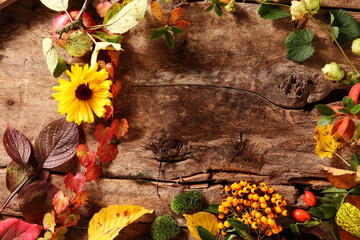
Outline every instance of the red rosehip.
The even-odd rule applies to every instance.
[[[74,31],[72,30],[66,33],[65,32],[61,35],[61,39],[58,39],[58,35],[56,32],[57,29],[60,29],[66,25],[77,17],[80,11],[81,10],[74,10],[69,12],[69,16],[70,15],[72,19],[70,19],[67,13],[63,13],[63,14],[57,16],[54,21],[52,28],[52,33],[54,41],[60,46],[60,47],[65,48],[65,43],[68,38]],[[91,15],[86,12],[84,12],[83,16],[82,21],[85,27],[88,28],[93,26],[96,24],[94,20],[91,16]]]
[[[297,209],[292,212],[292,216],[299,222],[306,222],[306,221],[311,219],[311,215],[304,210],[300,209]]]
[[[316,198],[314,194],[313,193],[309,191],[305,191],[304,196],[304,200],[306,204],[310,207],[314,206],[316,202]]]

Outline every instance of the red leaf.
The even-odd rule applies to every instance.
[[[343,136],[344,133],[348,126],[350,118],[348,117],[350,116],[345,116],[347,117],[344,117],[342,121],[339,125],[338,127],[338,131],[341,136]]]
[[[120,81],[115,82],[112,86],[112,93],[114,99],[118,94],[120,91],[122,87],[122,82]]]
[[[70,188],[74,193],[79,194],[82,190],[82,189],[85,184],[86,179],[83,173],[77,173],[74,177],[74,174],[70,173],[68,173],[65,178],[64,181],[65,186],[66,188]]]
[[[43,219],[43,225],[45,230],[51,230],[49,231],[54,232],[55,226],[56,226],[55,219],[55,212],[53,211],[50,212],[52,213],[46,213]]]
[[[119,63],[120,51],[112,50],[108,50],[108,55],[110,56],[111,60],[111,61],[114,65],[116,67]]]
[[[104,106],[106,110],[106,111],[104,118],[106,122],[110,117],[114,116],[113,115],[114,109],[112,104],[111,106]]]
[[[335,105],[330,107],[335,111],[336,114],[340,114],[338,110],[339,108],[340,110],[341,106]]]
[[[88,192],[86,191],[81,191],[80,193],[76,195],[76,198],[70,203],[75,205],[71,208],[71,210],[75,210],[76,208],[80,206],[87,200],[88,196]]]
[[[157,0],[156,2],[155,0],[151,2],[150,9],[153,16],[159,20],[159,21],[164,22],[163,17],[163,15],[162,10],[160,6],[157,2]]]
[[[115,136],[116,136],[118,140],[119,138],[124,136],[128,131],[129,126],[127,120],[123,118],[119,121],[118,119],[114,119],[112,122],[111,127]]]
[[[64,195],[62,191],[58,191],[54,196],[52,201],[54,206],[55,211],[59,214],[60,213],[66,209],[69,204],[69,197]]]
[[[110,63],[104,63],[106,62],[102,60],[98,60],[97,62],[100,68],[101,69],[105,69],[108,73],[111,79],[114,77],[114,68],[112,64]]]
[[[170,26],[176,26],[184,30],[185,30],[185,28],[189,26],[191,23],[189,21],[185,20],[180,20],[175,22]]]
[[[97,155],[102,163],[105,163],[111,161],[115,159],[118,152],[116,146],[113,144],[102,144],[98,147],[97,151]]]
[[[360,93],[360,83],[358,83],[354,85],[349,92],[348,97],[353,98],[354,104],[356,104]]]
[[[175,9],[171,12],[169,17],[168,20],[169,25],[173,25],[171,24],[173,23],[179,19],[181,18],[183,12],[183,8],[181,7],[179,7]]]
[[[108,10],[112,5],[110,2],[101,2],[96,6],[96,10],[100,17],[104,18]]]
[[[7,127],[5,132],[3,136],[3,144],[5,149],[7,153],[13,161],[22,166],[25,166],[28,162],[30,157],[31,151],[31,149],[30,144],[26,137],[19,131],[11,126],[12,125],[7,124]]]
[[[338,119],[333,126],[333,127],[330,134],[333,135],[337,132],[340,124],[342,123],[343,119],[343,118],[339,119]]]
[[[96,155],[94,151],[89,151],[89,147],[83,144],[81,145],[79,145],[76,149],[76,154],[82,166],[86,167],[92,163],[95,162]]]
[[[35,224],[31,224],[15,218],[11,218],[0,222],[0,239],[5,240],[36,240],[42,230],[41,226]]]
[[[343,132],[343,137],[346,142],[350,142],[355,131],[355,124],[350,118],[349,123],[344,133]]]
[[[101,144],[105,144],[110,141],[113,136],[113,132],[111,128],[110,127],[106,127],[102,124],[98,124],[95,129],[95,135],[97,142],[99,142]]]
[[[62,226],[68,227],[78,224],[76,223],[80,220],[80,216],[78,212],[76,211],[72,211],[68,208],[64,209],[60,214],[59,213],[57,217],[59,222]]]
[[[102,168],[101,166],[94,163],[87,167],[86,172],[85,170],[86,181],[92,181],[97,179],[101,176],[102,172]]]

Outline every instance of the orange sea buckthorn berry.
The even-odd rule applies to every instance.
[[[242,191],[245,193],[249,193],[249,189],[250,188],[244,187]]]
[[[241,221],[247,225],[248,224],[249,224],[248,220],[244,218],[241,220]]]
[[[262,218],[262,214],[260,212],[256,212],[255,215],[255,216],[257,219],[261,219]]]
[[[218,208],[219,213],[220,212],[224,212],[225,207],[223,205],[219,205]]]
[[[280,233],[283,229],[282,226],[278,225],[278,230]]]
[[[236,208],[237,211],[242,211],[243,210],[243,206],[242,205],[238,205]]]
[[[256,210],[252,210],[251,212],[251,216],[255,216],[255,215],[257,211]]]
[[[247,186],[247,181],[245,180],[241,180],[240,183],[240,185],[244,187]]]
[[[231,184],[231,189],[234,190],[236,190],[236,184],[234,183]]]
[[[227,198],[227,202],[232,202],[234,198],[230,196],[228,197]]]
[[[245,219],[249,218],[250,216],[251,215],[247,212],[246,212],[242,214],[242,218]]]
[[[253,194],[256,193],[256,189],[252,188],[251,188],[250,192]]]
[[[248,207],[249,206],[251,205],[251,201],[246,199],[245,199],[243,204]]]
[[[272,208],[268,207],[265,209],[265,213],[270,214],[271,213],[271,209]]]
[[[218,218],[221,219],[222,219],[226,216],[223,214],[218,214]]]
[[[238,195],[239,190],[231,190],[232,195],[234,196]]]
[[[231,187],[227,185],[224,187],[224,190],[228,192],[231,191]]]
[[[226,202],[225,201],[224,206],[228,208],[229,207],[231,207],[231,202]]]
[[[283,216],[287,216],[287,210],[284,209],[281,213]]]
[[[276,200],[275,205],[278,206],[282,206],[282,201],[280,200]]]
[[[279,232],[277,228],[273,229],[272,230],[273,235],[274,234],[278,234]]]
[[[271,230],[267,230],[265,233],[266,236],[271,236],[272,235],[272,231]]]
[[[239,202],[237,198],[233,198],[232,202],[233,206],[237,206]]]
[[[251,224],[254,222],[254,218],[250,216],[248,219],[247,217],[247,219],[250,225]]]
[[[272,194],[274,191],[275,190],[271,187],[269,187],[267,191],[268,194]]]
[[[264,203],[266,201],[264,197],[259,197],[259,201],[260,203]]]
[[[271,198],[271,203],[275,204],[276,202],[276,198],[274,197]]]
[[[224,224],[225,227],[229,228],[231,226],[229,222],[227,221],[225,221]]]
[[[224,227],[224,224],[221,222],[218,223],[218,228],[220,229],[224,229],[225,225]]]
[[[225,236],[228,234],[226,231],[222,230],[221,233],[224,237]]]
[[[264,197],[267,202],[270,198],[270,196],[266,194],[265,193]]]
[[[238,196],[243,197],[245,194],[246,193],[242,190],[238,192]]]
[[[250,200],[254,199],[253,198],[253,193],[252,195],[251,193],[247,195],[247,198]]]
[[[223,213],[226,214],[229,212],[229,209],[226,207],[225,206]]]
[[[263,216],[261,218],[261,222],[266,223],[267,225],[268,221],[267,217]]]
[[[267,203],[265,202],[263,203],[262,204],[261,202],[260,207],[264,209],[267,208]]]
[[[266,216],[269,218],[274,218],[275,216],[272,212]]]
[[[267,192],[268,191],[268,187],[266,186],[264,186],[260,188],[262,192]]]
[[[255,209],[259,206],[258,203],[259,202],[252,202],[251,206],[253,207],[251,208],[255,208]]]
[[[281,195],[277,193],[276,195],[275,193],[275,198],[278,200],[282,199],[282,196]]]
[[[282,206],[286,206],[287,204],[286,200],[283,200],[282,202]]]
[[[256,184],[252,184],[252,188],[257,189],[258,188]]]
[[[258,194],[253,194],[253,200],[255,201],[259,201],[259,197],[260,198]]]
[[[243,198],[239,198],[238,201],[239,204],[243,204],[244,200]]]
[[[282,208],[280,206],[276,206],[275,208],[275,212],[278,213],[282,213]]]
[[[253,229],[257,229],[259,226],[257,222],[253,222],[251,225],[251,226]]]

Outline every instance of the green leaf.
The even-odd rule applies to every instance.
[[[101,31],[96,31],[97,32],[95,34],[99,37],[107,42],[117,43],[121,43],[120,42],[122,38],[121,35],[114,35],[110,36],[105,33]]]
[[[16,161],[11,161],[7,167],[6,170],[6,186],[9,191],[12,192],[16,189],[19,185],[28,175],[26,169],[24,165],[20,165],[15,162]]]
[[[69,0],[40,0],[44,5],[52,10],[60,12],[67,10],[68,6],[68,4]]]
[[[214,6],[214,10],[217,16],[218,14],[219,18],[220,16],[221,18],[223,13],[221,8],[216,4]]]
[[[152,30],[150,37],[150,39],[155,40],[160,38],[164,33],[164,28],[160,29],[153,29],[152,27],[151,31]]]
[[[320,208],[316,207],[311,207],[313,208],[309,208],[311,209],[307,211],[309,214],[317,218],[324,219],[325,219],[325,216],[323,212]]]
[[[45,38],[42,42],[43,52],[48,68],[52,75],[56,78],[58,77],[68,68],[67,65],[61,57],[59,57],[55,48],[52,43],[52,40],[49,38]]]
[[[349,194],[354,195],[360,195],[360,185],[359,185],[355,187],[350,190],[349,189]]]
[[[331,204],[335,206],[337,208],[335,209],[339,209],[342,204],[344,203],[345,197],[345,193],[336,193],[331,202]]]
[[[93,52],[91,58],[91,66],[95,66],[95,65],[97,61],[98,54],[100,50],[113,50],[120,51],[121,49],[121,45],[117,43],[105,42],[96,42],[94,51]]]
[[[297,224],[290,224],[290,228],[292,233],[296,234],[300,234],[299,228],[298,228]]]
[[[322,221],[318,219],[314,219],[316,220],[308,220],[302,224],[303,226],[311,228],[312,227],[314,227],[322,223]]]
[[[114,14],[110,17],[109,18],[105,24],[105,26],[110,32],[117,33],[121,34],[126,32],[130,29],[138,24],[144,17],[146,11],[147,5],[147,0],[134,0],[124,6],[120,11]]]
[[[92,47],[93,43],[89,36],[85,33],[81,31],[76,31],[78,32],[73,32],[66,41],[65,48],[69,54],[75,57],[79,57],[83,56],[88,52],[92,50]]]
[[[163,0],[165,4],[169,1],[167,0]]]
[[[346,109],[351,109],[351,107],[352,107],[354,103],[353,104],[353,99],[348,97],[349,96],[345,96],[343,99],[343,104]]]
[[[169,27],[171,31],[172,31],[176,34],[182,34],[186,32],[182,29],[178,27],[174,26],[170,27]]]
[[[331,204],[323,204],[318,207],[321,211],[322,211],[324,215],[324,219],[329,219],[335,216],[337,211],[337,210],[336,206],[335,206]]]
[[[340,108],[339,107],[338,112],[348,114],[348,111],[345,109]]]
[[[330,107],[326,105],[322,104],[319,104],[315,106],[317,110],[318,110],[320,114],[327,116],[331,116],[336,114],[334,110]]]
[[[208,230],[203,227],[198,225],[199,226],[195,226],[195,227],[197,230],[199,235],[202,240],[216,240],[215,236],[211,234]]]
[[[244,223],[235,218],[229,218],[228,221],[230,224],[240,236],[246,239],[253,239],[247,231],[248,230],[248,226]]]
[[[301,62],[307,59],[312,56],[315,50],[315,49],[311,44],[314,35],[312,31],[308,29],[302,29],[298,30],[295,30],[292,32],[286,37],[285,44],[288,48],[287,54],[287,58],[295,62]]]
[[[210,205],[206,205],[203,209],[203,211],[211,212],[212,213],[218,214],[222,213],[218,211],[218,206],[220,205],[216,204],[208,204]]]
[[[291,16],[291,15],[283,10],[278,6],[265,4],[261,4],[261,5],[258,10],[258,13],[260,17],[266,20],[273,20]],[[271,3],[271,0],[265,0],[264,3]]]
[[[174,40],[172,36],[168,31],[164,31],[165,41],[168,46],[168,47],[173,48],[174,48],[175,44]]]
[[[350,164],[351,164],[351,169],[356,172],[357,170],[357,168],[360,164],[360,156],[356,154],[352,154],[354,155],[352,156]],[[358,105],[356,106],[360,106],[360,104]]]
[[[212,4],[210,5],[204,9],[205,12],[209,12],[213,9],[214,5]]]
[[[325,126],[330,124],[337,118],[335,117],[325,116],[321,118],[320,118],[317,123],[318,126]]]
[[[233,234],[228,234],[225,239],[226,240],[231,240],[237,237],[237,235]]]
[[[330,13],[330,19],[331,33],[334,39],[337,39],[339,34],[339,28],[334,26],[331,26],[335,18],[333,14]]]
[[[360,110],[360,104],[355,105],[353,108],[352,108],[350,112],[352,113],[350,114],[357,114]]]
[[[337,188],[333,186],[331,186],[327,188],[321,192],[322,194],[331,193],[345,193],[348,191],[345,189]]]
[[[213,5],[220,0],[210,0],[211,5]]]
[[[332,15],[333,20],[331,24],[332,27],[338,27],[338,35],[336,39],[339,44],[343,44],[347,41],[351,40],[360,35],[360,26],[356,19],[350,15],[350,14],[345,11],[341,9],[335,9],[337,10],[333,10],[329,13]]]

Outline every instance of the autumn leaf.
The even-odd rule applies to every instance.
[[[120,54],[122,52],[115,50],[108,50],[108,54],[111,60],[111,61],[115,67],[119,64],[119,60]]]
[[[357,104],[357,101],[359,97],[360,93],[360,83],[355,84],[352,88],[351,88],[349,92],[348,97],[353,99],[354,104]]]
[[[144,208],[140,206],[132,205],[114,205],[102,209],[97,213],[93,216],[89,223],[88,234],[89,240],[112,240],[118,235],[119,231],[133,222],[143,215],[147,213],[152,213],[153,211]]]
[[[59,222],[62,226],[64,226],[68,227],[76,225],[80,219],[80,214],[76,211],[72,211],[68,208],[66,208],[59,214],[58,214],[57,218]]]
[[[43,225],[45,230],[50,230],[51,232],[55,232],[54,231],[56,225],[55,220],[55,212],[53,211],[50,212],[52,213],[46,213],[44,216],[43,221]]]
[[[81,145],[79,145],[76,149],[76,154],[82,166],[86,167],[91,164],[95,162],[96,155],[94,151],[89,151],[89,147],[83,144]]]
[[[54,196],[52,200],[54,206],[55,212],[59,214],[60,213],[65,209],[66,209],[69,204],[69,197],[64,195],[65,194],[61,191],[58,191]]]
[[[113,131],[110,127],[106,127],[102,124],[98,124],[95,129],[95,133],[96,141],[101,144],[103,144],[109,142],[113,136]]]
[[[112,63],[104,63],[106,62],[102,60],[98,60],[97,63],[100,68],[101,69],[105,69],[109,75],[109,76],[112,80],[114,76],[114,70],[115,72],[114,65],[113,67]]]
[[[175,22],[171,25],[174,26],[175,26],[180,28],[184,30],[185,30],[185,28],[189,26],[191,23],[189,21],[185,20],[179,20]]]
[[[70,209],[73,210],[74,210],[80,206],[87,200],[88,196],[88,192],[86,191],[82,191],[78,194],[77,194],[75,199],[71,201],[70,205],[75,205]]]
[[[113,105],[109,106],[104,106],[106,110],[106,111],[104,118],[106,122],[110,117],[114,116],[113,115],[114,109]]]
[[[183,13],[183,8],[181,7],[179,7],[175,9],[170,13],[168,20],[169,25],[171,25],[176,21],[180,19]]]
[[[121,136],[122,138],[128,131],[129,126],[127,120],[123,118],[119,121],[118,119],[114,119],[112,122],[111,127],[113,131],[118,140]]]
[[[73,173],[68,173],[65,178],[64,181],[64,183],[66,188],[70,188],[74,193],[79,194],[82,190],[83,186],[85,185],[86,177],[81,173],[76,173],[75,177]]]
[[[347,189],[351,188],[355,186],[359,183],[359,177],[357,173],[353,171],[340,169],[336,168],[322,166],[322,167],[329,182],[331,182],[333,186],[337,187],[338,188]]]
[[[5,240],[36,240],[42,230],[41,226],[35,224],[31,224],[15,218],[10,218],[0,222],[0,239]]]
[[[218,231],[219,231],[217,218],[212,214],[207,212],[199,212],[192,215],[190,215],[184,214],[184,216],[187,221],[187,226],[192,236],[198,240],[202,240],[201,239],[196,228],[195,229],[196,226],[200,226],[204,228],[209,231],[209,232],[215,236],[217,235]]]
[[[117,96],[120,91],[122,87],[122,82],[120,81],[115,82],[112,86],[112,90],[111,88],[113,97],[114,98]]]
[[[43,238],[39,238],[36,240],[65,240],[65,235],[67,231],[67,228],[63,226],[60,227],[55,229],[55,232],[53,233],[50,231],[45,232],[44,236]]]
[[[99,158],[101,162],[101,163],[105,163],[111,161],[115,159],[118,152],[118,151],[115,145],[113,144],[101,144],[98,148],[96,153]]]
[[[151,3],[150,8],[152,15],[157,19],[162,22],[164,22],[163,17],[163,15],[162,10],[160,6],[157,2],[158,1],[153,0]]]
[[[102,168],[101,166],[94,163],[90,165],[89,165],[86,170],[85,172],[86,180],[87,182],[92,181],[97,179],[101,176],[102,172]]]
[[[329,157],[327,158],[332,158],[333,153],[336,149],[340,149],[346,145],[346,144],[338,133],[331,135],[332,127],[334,126],[330,125],[327,125],[322,127],[318,126],[317,126],[314,137],[317,141],[317,145],[315,151],[315,152],[320,158]]]
[[[96,5],[96,10],[100,17],[104,18],[108,10],[112,5],[110,2],[104,1],[105,2],[100,2],[100,3]]]

